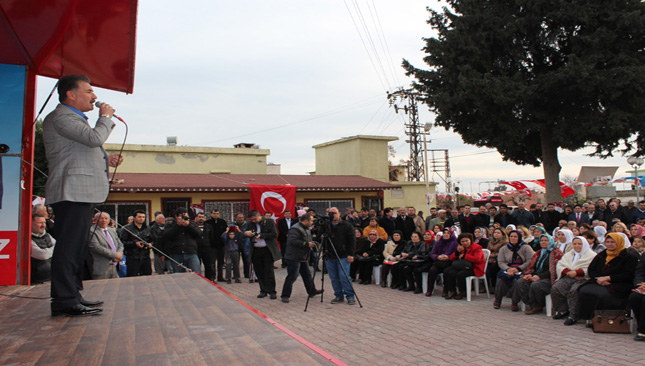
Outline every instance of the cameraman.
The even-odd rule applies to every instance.
[[[201,268],[200,261],[197,254],[198,252],[197,239],[201,238],[201,232],[196,223],[190,221],[185,208],[181,207],[175,210],[175,218],[167,220],[163,233],[164,251],[174,260],[180,263],[193,271],[201,274]],[[186,270],[173,262],[171,266],[175,272],[186,272]]]
[[[348,305],[355,305],[356,303],[354,291],[348,277],[350,269],[350,264],[355,260],[352,255],[355,251],[355,238],[353,225],[341,219],[338,209],[332,206],[329,210],[330,221],[329,234],[333,248],[329,245],[329,241],[325,242],[326,248],[325,258],[325,263],[334,291],[335,298],[330,302],[333,304],[344,302],[346,296]]]
[[[243,230],[244,236],[250,238],[249,253],[258,282],[260,286],[260,294],[256,297],[263,298],[270,294],[270,299],[277,299],[275,285],[274,262],[281,259],[281,253],[276,239],[278,234],[276,225],[273,219],[269,219],[259,214],[258,210],[251,210],[248,214],[248,221]]]
[[[133,221],[122,229],[119,238],[124,245],[124,249],[126,260],[126,277],[149,275],[152,273],[152,267],[150,259],[150,243],[152,239],[150,235],[150,231],[146,225],[146,213],[142,210],[136,210],[133,214]]]
[[[288,233],[285,243],[286,247],[283,261],[287,266],[287,275],[282,290],[281,299],[283,303],[288,303],[291,295],[293,283],[296,281],[298,274],[302,277],[306,290],[311,298],[318,294],[322,293],[322,290],[316,290],[308,265],[311,249],[317,246],[313,241],[310,228],[313,222],[311,215],[305,214],[299,218],[299,223],[292,226]]]

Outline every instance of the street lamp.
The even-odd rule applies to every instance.
[[[459,206],[459,194],[460,188],[459,186],[461,182],[461,179],[459,178],[456,179],[456,185],[455,183],[454,189],[456,197],[456,202],[458,208]]]
[[[429,200],[430,192],[429,186],[428,167],[427,142],[427,137],[429,133],[432,128],[432,123],[429,122],[424,125],[424,132],[425,130],[424,137],[424,170],[426,189],[426,196],[427,212],[430,212],[430,198]]]
[[[638,169],[644,162],[643,158],[637,157],[635,156],[631,156],[627,159],[627,163],[633,167],[635,171],[634,174],[634,179],[636,190],[636,198],[637,198],[636,202],[640,202],[639,195],[639,190],[640,182],[639,178]]]

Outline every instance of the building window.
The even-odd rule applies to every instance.
[[[347,208],[354,207],[354,199],[320,200],[312,199],[310,200],[305,200],[305,205],[309,208],[315,210],[317,215],[325,215],[325,210],[332,207],[336,207],[343,216]]]
[[[162,209],[164,216],[169,217],[175,217],[175,209],[182,207],[189,211],[191,200],[190,198],[163,198],[162,201]]]
[[[233,222],[236,214],[240,213],[244,214],[245,218],[249,210],[250,201],[204,201],[204,211],[207,217],[209,217],[210,212],[215,209],[220,210],[220,218],[224,219],[229,223]]]
[[[380,197],[363,197],[363,201],[364,203],[362,207],[360,208],[365,208],[368,210],[373,209],[377,211],[377,212],[383,209],[383,199]]]
[[[133,216],[134,211],[139,210],[143,210],[146,214],[149,222],[151,221],[148,202],[109,202],[98,206],[95,208],[101,211],[106,212],[121,225],[127,225],[127,221],[129,216]]]

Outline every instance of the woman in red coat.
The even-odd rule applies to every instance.
[[[470,276],[484,276],[485,258],[482,248],[479,244],[474,243],[473,235],[469,233],[462,233],[457,239],[458,242],[457,251],[450,256],[452,263],[444,272],[444,290],[447,294],[446,299],[452,299],[459,300],[463,299],[466,295],[465,291],[466,287],[466,278]],[[458,293],[454,293],[458,287]]]

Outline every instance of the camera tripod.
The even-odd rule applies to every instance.
[[[361,309],[363,307],[361,302],[353,286],[353,284],[349,275],[342,264],[341,260],[335,247],[331,239],[327,233],[323,233],[321,236],[321,241],[319,249],[317,252],[318,256],[318,260],[322,259],[321,290],[323,290],[321,294],[321,304],[324,300],[324,284],[326,266],[325,255],[329,252],[328,245],[332,248],[336,261],[338,261],[346,280],[354,293],[356,299]],[[307,296],[306,304],[304,310],[306,312],[308,308],[309,302],[311,298]],[[314,264],[314,272],[312,277],[312,281],[314,281],[317,273],[316,267]]]

